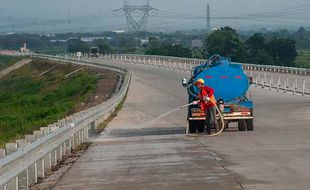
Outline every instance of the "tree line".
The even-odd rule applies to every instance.
[[[296,66],[294,62],[297,55],[295,44],[296,43],[294,39],[273,37],[272,39],[266,39],[263,34],[259,33],[255,33],[245,41],[241,40],[241,39],[236,31],[229,27],[224,27],[214,31],[206,38],[205,49],[209,56],[213,54],[219,54],[226,57],[230,57],[233,61],[238,62],[244,62],[248,63],[269,65],[290,66]]]
[[[77,33],[57,34],[54,36],[48,36],[33,34],[24,34],[4,35],[0,36],[0,49],[19,49],[25,41],[32,51],[40,53],[56,54],[68,52],[72,53],[79,52],[89,53],[92,46],[98,46],[101,54],[112,53],[128,53],[170,56],[192,58],[201,58],[205,59],[214,54],[219,54],[226,57],[230,57],[234,62],[243,62],[257,64],[288,66],[295,66],[295,59],[297,55],[296,46],[300,49],[310,47],[310,32],[302,27],[293,33],[289,33],[287,30],[271,31],[260,33],[249,34],[244,32],[239,33],[230,27],[222,27],[207,35],[201,32],[189,33],[178,31],[170,34],[160,33],[138,33],[140,34],[106,32],[101,34],[85,33]],[[191,49],[191,43],[192,39],[203,39],[203,47]],[[81,37],[100,37],[93,41],[83,41]]]

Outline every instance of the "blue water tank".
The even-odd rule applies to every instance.
[[[249,81],[242,68],[240,64],[234,64],[229,61],[224,59],[215,63],[212,67],[208,68],[200,73],[195,77],[195,81],[199,78],[204,78],[205,84],[213,88],[215,92],[214,93],[215,97],[217,100],[221,98],[226,102],[229,102],[245,95],[249,87]],[[195,86],[194,91],[198,92],[198,90]]]

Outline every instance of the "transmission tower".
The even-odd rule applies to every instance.
[[[211,5],[207,4],[207,8],[206,19],[206,28],[207,26],[206,30],[207,28],[207,33],[210,34],[211,30],[211,23],[210,19],[211,15],[210,6]]]
[[[140,6],[135,6],[129,5],[127,4],[127,0],[124,0],[124,4],[123,8],[117,9],[113,11],[123,11],[125,14],[126,19],[127,23],[128,30],[129,32],[133,32],[146,31],[149,12],[153,10],[158,11],[158,9],[154,8],[149,5],[149,0],[148,0],[146,5]]]

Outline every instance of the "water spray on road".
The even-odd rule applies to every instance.
[[[191,104],[187,104],[172,110],[166,112],[158,116],[146,125],[147,126],[149,126],[153,124],[162,118],[166,117],[168,115],[180,110],[188,107],[189,106],[193,105],[195,103],[189,103]],[[223,132],[224,128],[224,120],[223,116],[221,112],[217,106],[215,106],[217,111],[218,112],[220,116],[221,122],[222,125],[221,130],[220,130],[216,133],[208,135],[205,136],[217,136],[221,134]],[[188,131],[188,127],[187,125],[186,134],[188,136],[198,136],[194,134],[189,134]]]

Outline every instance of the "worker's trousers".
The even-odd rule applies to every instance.
[[[213,107],[208,107],[205,112],[206,114],[206,131],[209,135],[211,132],[212,127],[214,127],[216,131],[218,130],[217,123],[216,114],[216,110],[215,106],[211,106]]]

